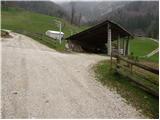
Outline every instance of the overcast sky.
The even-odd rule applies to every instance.
[[[158,0],[0,0],[3,1],[49,1],[60,2],[64,1],[62,2],[66,2],[69,1],[67,2],[72,1],[85,1],[83,2],[88,1],[160,1]]]
[[[157,0],[51,0],[53,1],[57,1],[55,2],[62,1],[159,1]]]

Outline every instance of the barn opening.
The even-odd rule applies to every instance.
[[[112,51],[117,51],[122,54],[125,55],[129,54],[129,41],[132,36],[133,38],[133,35],[125,29],[119,25],[111,21],[107,20],[103,22],[90,28],[79,33],[73,35],[67,38],[69,50],[70,49],[74,51],[81,52],[104,53],[106,53],[110,56]]]

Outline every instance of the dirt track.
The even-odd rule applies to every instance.
[[[144,117],[131,106],[126,104],[124,100],[117,94],[108,90],[95,80],[90,71],[91,66],[101,60],[108,59],[107,57],[100,56],[96,55],[78,54],[64,54],[60,53],[48,48],[25,36],[13,33],[12,34],[13,38],[2,39],[2,118],[139,118]]]

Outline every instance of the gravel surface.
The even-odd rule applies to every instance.
[[[110,59],[106,57],[93,54],[82,54],[78,53],[70,54],[66,54],[57,52],[45,46],[40,44],[28,37],[14,33],[10,33],[14,38],[6,38],[1,40],[2,42],[2,118],[145,118],[135,108],[129,105],[115,92],[111,91],[103,86],[98,82],[94,79],[93,75],[90,71],[91,66],[101,60]]]

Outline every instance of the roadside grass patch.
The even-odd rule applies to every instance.
[[[159,47],[159,44],[155,42],[152,40],[150,39],[152,38],[138,37],[133,38],[135,39],[130,40],[130,52],[133,52],[135,56],[138,56],[139,58],[140,59],[154,62],[158,63],[159,61],[159,55],[158,53],[148,58],[143,58],[139,56],[144,56],[148,54],[154,50]]]
[[[64,40],[63,39],[60,45],[59,40],[56,40],[47,36],[43,34],[44,35],[34,35],[33,33],[31,34],[30,32],[24,31],[15,31],[13,32],[17,32],[17,33],[25,35],[32,38],[38,42],[47,46],[48,46],[48,47],[60,52],[64,52],[65,51],[65,47],[66,41]],[[40,37],[37,37],[38,36]]]
[[[141,89],[137,87],[135,83],[131,81],[127,78],[120,75],[115,72],[114,67],[115,67],[114,65],[112,71],[110,68],[110,61],[102,61],[95,65],[94,67],[94,71],[96,74],[97,81],[101,82],[104,86],[106,86],[111,90],[115,91],[119,94],[125,99],[126,99],[127,103],[132,105],[133,106],[138,110],[141,110],[143,114],[151,118],[159,118],[159,99],[147,93]]]

